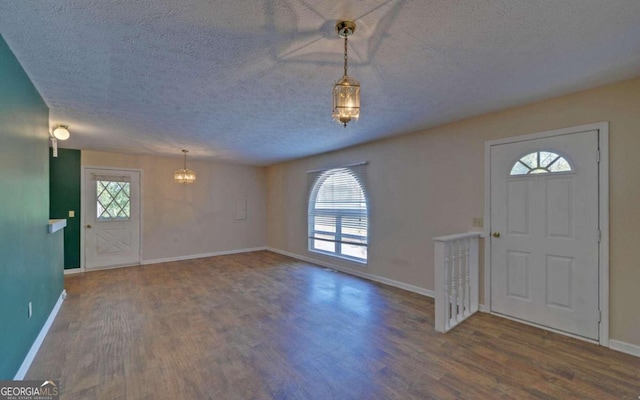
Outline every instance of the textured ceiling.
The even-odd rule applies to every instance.
[[[259,165],[266,165],[417,130],[474,115],[640,75],[640,0],[412,0],[260,0],[75,0],[0,0],[0,31],[51,109],[50,124],[69,123],[72,137],[64,147],[146,154],[180,155],[180,149],[188,148],[193,156]],[[331,86],[342,74],[342,43],[333,31],[336,19],[354,19],[358,28],[349,43],[350,74],[362,83],[362,109],[360,121],[344,128],[331,120]]]

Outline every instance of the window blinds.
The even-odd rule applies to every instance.
[[[368,202],[366,186],[367,176],[367,163],[326,170],[312,171],[308,173],[308,191],[309,195],[308,220],[310,250],[319,250],[349,257],[360,258],[352,254],[345,254],[347,247],[340,244],[367,248],[368,242]],[[325,242],[325,245],[317,242]]]

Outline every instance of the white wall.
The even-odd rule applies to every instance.
[[[188,164],[197,174],[197,181],[193,184],[178,184],[173,181],[173,172],[182,167],[182,158],[152,157],[90,151],[82,151],[81,166],[142,169],[143,245],[143,262],[163,259],[266,246],[266,181],[264,168],[222,163],[189,160]],[[233,215],[235,199],[247,199],[248,215],[245,221],[234,220]]]
[[[640,212],[638,208],[640,196],[640,78],[624,82],[478,117],[408,135],[269,167],[267,172],[268,190],[268,245],[274,248],[396,281],[433,290],[433,237],[471,230],[472,217],[483,217],[484,173],[484,141],[603,121],[610,121],[610,309],[611,338],[640,346],[640,264],[636,249],[640,240]],[[306,171],[349,164],[369,160],[369,184],[371,201],[369,263],[365,266],[311,253],[307,251],[306,188]]]

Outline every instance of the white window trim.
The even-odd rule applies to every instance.
[[[311,204],[311,197],[318,182],[316,182],[308,188],[307,207],[307,250],[310,252],[344,260],[364,265],[368,265],[368,244],[369,228],[367,225],[367,237],[349,234],[343,235],[340,231],[341,225],[336,222],[336,232],[328,232],[312,230],[311,226],[309,226],[309,215]],[[311,232],[322,234],[333,235],[337,238],[333,241],[338,245],[343,242],[339,239],[343,237],[363,238],[367,240],[367,244],[353,243],[367,248],[367,258],[365,259],[354,257],[340,253],[337,245],[336,252],[325,251],[313,247],[313,240],[321,240],[313,237]],[[366,185],[362,177],[358,177],[357,174],[354,174],[363,192],[366,205],[366,211],[352,210],[330,210],[326,215],[336,216],[339,220],[342,216],[349,215],[365,215],[368,219],[370,207],[369,206],[369,200]],[[343,166],[307,171],[307,173],[323,173],[341,169],[348,169],[359,166],[369,164],[366,162],[362,162]]]

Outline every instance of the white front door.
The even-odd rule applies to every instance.
[[[84,189],[85,265],[87,269],[91,269],[140,264],[140,172],[125,170],[85,168]]]
[[[595,340],[599,339],[599,276],[598,175],[599,171],[598,148],[598,130],[495,145],[491,147],[490,217],[491,245],[491,311],[500,314]]]

